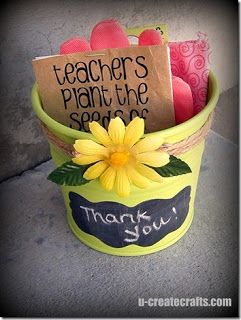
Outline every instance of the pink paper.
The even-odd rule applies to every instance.
[[[170,51],[170,55],[171,65],[172,74],[181,78],[190,85],[192,91],[194,106],[194,114],[197,114],[206,104],[207,99],[208,83],[208,79],[210,60],[211,51],[208,42],[206,34],[199,32],[197,40],[178,42],[169,42]]]

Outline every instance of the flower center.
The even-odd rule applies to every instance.
[[[129,158],[129,153],[127,152],[115,152],[111,154],[110,159],[110,164],[113,165],[120,167],[124,165],[125,165]]]

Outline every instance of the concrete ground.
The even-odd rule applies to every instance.
[[[238,177],[237,160],[238,150],[237,145],[211,130],[208,137],[202,164],[195,206],[195,216],[191,227],[184,237],[175,244],[163,251],[150,255],[139,257],[119,257],[106,255],[93,250],[81,243],[72,233],[67,225],[63,200],[59,187],[46,180],[46,176],[53,168],[53,161],[48,161],[22,174],[3,182],[0,186],[2,214],[1,221],[1,294],[2,316],[46,317],[192,317],[237,316],[238,292],[238,198],[237,189]],[[151,298],[179,297],[232,298],[232,307],[138,307],[138,298]]]

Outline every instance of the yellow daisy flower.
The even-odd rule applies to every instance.
[[[120,118],[117,117],[109,122],[108,132],[100,125],[94,121],[89,124],[90,131],[99,143],[89,140],[76,140],[74,146],[76,154],[72,161],[79,165],[94,164],[88,168],[84,174],[84,179],[91,180],[98,178],[103,188],[109,191],[115,187],[117,194],[122,197],[128,196],[130,192],[131,184],[133,184],[140,188],[147,188],[151,180],[161,182],[161,177],[152,167],[160,167],[166,165],[169,161],[169,154],[162,151],[156,151],[163,142],[161,138],[157,136],[149,136],[141,139],[144,134],[144,120],[138,117],[134,118],[126,127]]]

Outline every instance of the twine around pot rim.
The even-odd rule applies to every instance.
[[[213,117],[213,111],[207,119],[203,126],[194,133],[188,137],[178,142],[174,143],[166,143],[162,144],[158,151],[164,151],[171,155],[175,155],[173,156],[179,155],[185,153],[195,146],[199,144],[207,135],[212,123]],[[74,157],[76,153],[72,144],[67,143],[62,140],[50,131],[44,123],[40,121],[43,130],[49,141],[60,149],[64,153],[69,156]]]

